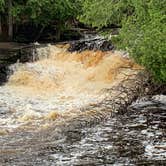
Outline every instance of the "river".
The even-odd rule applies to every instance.
[[[38,61],[24,64],[18,62],[10,67],[9,80],[5,85],[0,87],[0,143],[1,147],[0,152],[0,162],[3,165],[49,165],[47,166],[56,165],[145,165],[166,165],[165,120],[166,116],[165,111],[166,108],[164,95],[160,101],[160,97],[140,100],[132,104],[127,101],[132,106],[123,108],[123,111],[117,111],[113,110],[112,98],[116,95],[120,98],[122,96],[111,88],[117,87],[123,82],[132,78],[134,79],[137,74],[142,71],[142,68],[136,64],[122,53],[117,51],[87,51],[70,53],[67,51],[68,45],[50,45],[47,48],[38,50]],[[121,103],[115,105],[116,108],[120,108]]]

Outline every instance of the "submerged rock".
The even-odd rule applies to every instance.
[[[0,85],[1,85],[5,82],[7,81],[7,77],[8,71],[9,70],[8,66],[1,64],[0,65]]]
[[[148,108],[154,108],[154,107],[162,109],[166,109],[166,95],[156,95],[151,97],[146,97],[136,100],[138,101],[133,102],[131,106],[130,107],[130,108],[135,109],[141,109],[145,108],[143,109]]]

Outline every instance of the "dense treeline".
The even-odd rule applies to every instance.
[[[12,38],[13,28],[14,26],[14,32],[17,31],[17,25],[28,23],[28,25],[32,25],[37,27],[37,32],[36,39],[46,27],[54,25],[56,29],[56,34],[58,40],[63,31],[66,27],[70,26],[72,20],[78,20],[88,26],[95,28],[99,30],[106,27],[111,27],[111,25],[116,25],[117,27],[121,27],[119,35],[113,39],[117,47],[123,49],[127,50],[130,54],[136,61],[144,66],[154,75],[156,79],[162,82],[166,81],[166,34],[166,0],[0,0],[0,36],[2,36],[5,31],[3,27],[5,20],[7,20],[8,30],[8,38],[11,39]]]

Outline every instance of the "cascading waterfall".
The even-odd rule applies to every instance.
[[[76,115],[80,112],[80,108],[90,104],[97,103],[103,100],[106,95],[102,90],[111,88],[114,85],[118,84],[129,76],[139,72],[138,71],[142,68],[126,57],[123,57],[123,54],[119,52],[113,52],[109,51],[105,52],[97,51],[86,51],[79,53],[75,52],[71,53],[67,51],[68,45],[50,45],[47,47],[38,49],[37,56],[38,61],[24,64],[18,63],[14,64],[10,68],[12,71],[8,81],[4,86],[0,87],[0,102],[1,114],[4,116],[0,116],[0,127],[1,133],[6,133],[20,128],[29,129],[33,129],[37,126],[40,128],[50,125],[52,121],[56,120],[58,121],[62,121],[66,118]]]

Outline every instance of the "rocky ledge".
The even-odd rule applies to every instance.
[[[86,50],[94,50],[109,51],[114,49],[114,47],[111,42],[112,41],[109,41],[104,38],[99,36],[94,36],[96,37],[85,38],[80,40],[74,41],[70,43],[70,48],[68,50],[71,52],[78,51],[80,52]]]

